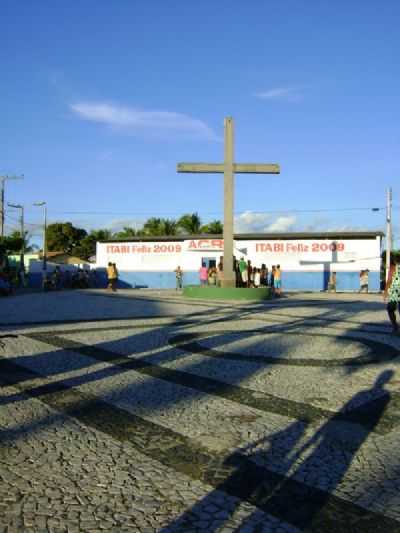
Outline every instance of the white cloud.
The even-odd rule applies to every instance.
[[[247,211],[234,218],[234,228],[235,232],[240,233],[255,233],[262,232],[267,223],[269,215],[264,214],[260,213],[256,213],[249,211]]]
[[[272,233],[276,232],[280,232],[293,231],[297,220],[295,216],[280,216],[272,223],[267,227],[266,231]]]
[[[115,105],[110,103],[78,102],[70,105],[70,109],[82,119],[104,124],[111,127],[130,132],[160,136],[166,136],[175,135],[211,141],[220,141],[220,139],[210,127],[204,122],[184,114],[171,111],[161,111],[143,110],[135,108]]]
[[[291,102],[299,102],[302,98],[302,94],[300,88],[296,87],[277,87],[265,91],[257,92],[255,95],[257,98],[265,100],[279,100]]]
[[[270,214],[264,213],[258,213],[247,211],[235,217],[235,232],[240,233],[271,233],[278,232],[293,231],[297,221],[296,216],[282,216],[274,217]]]

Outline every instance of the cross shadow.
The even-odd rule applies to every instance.
[[[188,326],[188,321],[177,320],[169,324],[164,324],[116,340],[99,342],[93,345],[79,342],[71,345],[65,344],[65,350],[53,349],[36,355],[10,358],[0,361],[0,368],[7,369],[8,364],[21,364],[45,377],[83,369],[104,362],[112,363],[111,367],[96,369],[78,376],[60,380],[60,386],[74,387],[110,377],[132,370],[138,370],[144,374],[148,368],[160,367],[157,377],[181,384],[185,379],[187,387],[182,388],[178,398],[175,394],[161,403],[152,392],[155,382],[147,380],[141,383],[128,384],[106,395],[105,400],[126,396],[130,392],[133,398],[143,397],[140,407],[141,412],[153,413],[157,411],[205,394],[229,395],[233,384],[239,384],[261,369],[276,364],[283,364],[280,359],[268,361],[262,357],[256,360],[246,356],[245,365],[235,366],[229,364],[229,356],[224,366],[222,358],[217,359],[208,357],[198,360],[191,360],[193,353],[178,346],[168,346],[166,339],[164,349],[142,356],[143,346],[148,351],[153,339],[157,339],[167,328],[169,338],[179,335],[182,326]],[[309,317],[298,317],[285,324],[263,326],[257,329],[258,334],[272,332],[294,334],[301,331]],[[224,346],[227,341],[226,332],[211,332],[213,349]],[[52,391],[56,390],[58,382],[54,382],[49,386],[34,387],[29,393],[38,397],[47,390]],[[188,364],[175,371],[169,372],[161,366],[188,358]],[[245,309],[229,315],[228,320],[238,321],[249,316],[249,311]],[[227,321],[227,317],[217,318],[213,317],[198,323],[204,327],[221,321]],[[32,377],[21,372],[15,374],[11,384],[17,384]],[[79,356],[67,357],[65,351],[79,352]],[[332,316],[332,311],[327,311],[319,316],[322,321],[325,316]],[[252,334],[252,348],[257,346],[257,337]],[[215,376],[213,380],[202,379],[201,375],[211,375]],[[200,355],[210,355],[211,350],[204,349]],[[225,380],[229,369],[229,380]],[[163,381],[162,388],[168,388]],[[203,312],[196,317],[204,316]],[[73,333],[78,330],[67,330]],[[188,315],[187,320],[194,317]],[[246,330],[242,334],[246,338]],[[381,362],[387,362],[384,357]]]
[[[287,521],[298,527],[302,524],[318,525],[321,515],[325,521],[326,516],[325,507],[330,512],[333,499],[332,492],[344,476],[351,462],[352,458],[370,433],[376,427],[390,400],[390,395],[383,387],[390,377],[390,371],[382,373],[374,386],[357,394],[335,415],[320,428],[299,451],[293,449],[303,437],[305,426],[303,422],[296,422],[288,429],[275,434],[276,440],[268,440],[273,443],[285,442],[286,438],[292,443],[281,458],[282,468],[278,475],[273,469],[277,457],[269,452],[260,452],[255,445],[233,453],[223,464],[226,474],[225,478],[209,496],[217,491],[229,494],[237,499],[236,509],[242,500],[248,501],[263,511]],[[356,404],[368,401],[371,395],[379,395],[382,399],[378,408],[372,414],[368,429],[361,428],[358,432],[352,426],[348,440],[351,444],[350,458],[340,462],[335,470],[335,477],[327,489],[313,490],[311,497],[303,496],[304,484],[297,481],[310,470],[319,470],[329,449],[329,443],[346,429],[342,415]],[[89,382],[106,378],[124,371],[135,369],[129,362],[118,363],[119,353],[115,352],[115,342],[99,342],[93,346],[88,346],[87,353],[88,357],[77,363],[77,357],[71,358],[74,370],[97,364],[98,359],[90,359],[97,350],[102,353],[103,360],[109,358],[109,362],[117,364],[107,368],[85,373],[75,378],[60,381],[60,385],[72,388]],[[39,373],[43,376],[65,372],[65,351],[51,350],[45,356],[46,361]],[[174,348],[167,348],[161,355],[154,354],[139,357],[143,363],[151,361],[160,364],[188,356]],[[190,384],[178,394],[168,399],[171,405],[214,392],[209,390],[192,389]],[[141,394],[146,397],[149,390],[156,384],[153,382],[122,385],[128,389],[132,398]],[[123,339],[131,346],[130,353],[140,356],[141,335],[145,341],[147,333],[131,335]],[[232,381],[238,383],[252,375],[259,367],[250,365],[236,373]],[[188,363],[184,370],[187,375],[201,373],[208,363],[196,361]],[[156,336],[167,327],[173,332],[179,332],[181,320],[152,329],[151,335]],[[31,395],[39,398],[47,392],[57,391],[57,384],[52,384],[27,392]],[[150,414],[160,408],[160,403],[147,399],[145,407]],[[284,326],[289,329],[303,327],[306,316]],[[230,317],[236,321],[243,318],[249,310],[238,310]],[[301,506],[295,505],[295,509],[287,513],[288,501],[301,502]],[[41,354],[31,357],[32,368],[36,368],[40,358]],[[228,390],[230,385],[215,381],[220,391]],[[306,452],[310,455],[297,466],[298,455]],[[260,468],[257,463],[263,461],[266,465],[271,464],[271,469]],[[23,365],[25,357],[15,357],[15,363]],[[222,334],[217,341],[222,347],[226,340]],[[115,401],[115,397],[106,395],[105,400]],[[247,461],[243,462],[243,455],[250,455]],[[198,323],[207,326],[212,320]],[[227,519],[235,512],[235,504]],[[15,384],[20,381],[20,377],[16,376]],[[21,380],[30,379],[21,375]],[[329,316],[329,311],[321,315]],[[295,472],[290,472],[295,464]],[[60,355],[58,361],[54,354]],[[74,351],[73,347],[65,349]]]
[[[224,462],[225,468],[233,470],[226,479],[204,498],[167,527],[161,532],[188,531],[195,523],[208,518],[207,532],[213,533],[221,528],[221,519],[226,526],[243,500],[257,507],[257,511],[246,518],[237,531],[250,530],[265,521],[265,516],[260,511],[305,531],[338,533],[342,532],[389,531],[385,525],[385,517],[371,512],[335,496],[334,491],[342,481],[356,454],[379,421],[390,401],[390,395],[385,387],[395,373],[387,369],[380,374],[371,388],[358,393],[342,407],[341,411],[324,423],[304,444],[300,442],[305,434],[306,425],[298,420],[284,430],[233,453]],[[372,412],[370,428],[348,428],[341,419],[341,414],[355,404],[379,393],[385,399],[379,411]],[[218,513],[221,492],[233,497],[227,513]],[[339,436],[346,444],[342,449],[333,449],[332,444]],[[242,461],[243,454],[247,456],[248,461]]]

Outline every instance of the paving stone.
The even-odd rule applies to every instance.
[[[208,530],[300,531],[304,525],[314,531],[399,531],[399,504],[400,472],[397,459],[400,418],[399,340],[389,336],[384,307],[376,300],[355,302],[352,296],[314,297],[301,296],[266,304],[188,304],[174,295],[111,298],[88,292],[44,296],[43,320],[62,320],[54,325],[23,326],[0,353],[0,380],[6,380],[0,390],[0,525],[38,530],[133,531],[170,531]],[[0,308],[0,321],[40,320],[35,301],[29,295],[18,316],[12,308]],[[151,317],[148,304],[154,301],[165,316]],[[382,387],[373,384],[386,371],[395,373]],[[93,318],[94,322],[61,323],[70,317],[78,319]],[[47,311],[49,302],[54,302],[53,315]],[[37,310],[29,319],[30,304]]]

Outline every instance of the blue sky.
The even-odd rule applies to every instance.
[[[50,220],[70,220],[87,228],[138,224],[149,215],[174,217],[197,210],[204,220],[222,217],[222,176],[176,174],[177,161],[220,162],[223,156],[223,117],[230,115],[235,118],[236,162],[273,162],[281,164],[281,177],[240,175],[236,179],[237,230],[384,228],[384,212],[373,213],[367,210],[299,213],[294,211],[385,206],[385,187],[392,186],[395,206],[399,206],[400,75],[398,53],[400,49],[400,3],[396,0],[356,0],[331,2],[296,0],[236,2],[204,0],[200,2],[137,0],[67,2],[2,0],[2,19],[0,125],[0,174],[25,174],[24,181],[7,183],[7,200],[27,205],[26,218],[34,235],[41,210],[29,207],[34,200],[48,201]],[[397,207],[393,212],[396,236],[399,232]],[[15,224],[15,213],[8,212],[9,229]]]

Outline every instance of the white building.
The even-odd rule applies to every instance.
[[[264,263],[270,270],[272,265],[280,264],[283,273],[282,278],[283,287],[288,290],[326,290],[330,272],[337,272],[337,290],[359,290],[359,274],[361,270],[369,269],[369,284],[371,290],[379,290],[380,286],[381,254],[382,232],[346,232],[263,234],[246,234],[236,235],[234,247],[236,259],[243,257],[247,260],[251,260],[253,266],[260,267]],[[184,272],[184,284],[199,284],[198,272],[203,262],[208,266],[218,263],[223,253],[223,240],[221,236],[202,235],[192,236],[181,236],[151,237],[140,237],[123,240],[102,241],[97,243],[97,269],[105,269],[109,262],[116,263],[119,273],[120,285],[128,287],[169,288],[175,287],[175,269],[179,265]]]

